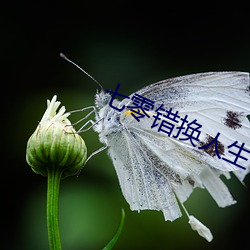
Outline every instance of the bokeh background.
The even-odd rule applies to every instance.
[[[102,1],[80,2],[71,1],[9,2],[1,3],[1,58],[1,123],[2,141],[1,192],[2,196],[1,209],[2,213],[1,226],[1,249],[47,250],[48,246],[46,226],[46,178],[33,173],[25,161],[26,142],[35,129],[46,107],[46,100],[56,94],[68,111],[92,105],[97,86],[92,80],[59,57],[59,52],[64,52],[100,82],[107,89],[114,89],[120,83],[120,93],[128,95],[148,84],[171,77],[198,72],[228,70],[250,71],[250,50],[248,6],[235,2],[220,6],[216,0],[202,3],[195,1],[195,5],[169,2]],[[126,213],[125,224],[121,235],[114,249],[193,249],[227,249],[233,245],[241,249],[249,249],[249,195],[250,177],[245,178],[246,188],[234,178],[225,181],[238,202],[233,206],[223,209],[218,207],[208,193],[204,190],[195,190],[186,204],[188,211],[210,228],[214,236],[214,240],[210,244],[190,229],[186,215],[173,222],[165,222],[161,212],[153,211],[132,212],[122,196],[114,168],[104,151],[90,160],[79,177],[72,177],[62,180],[60,194],[60,225],[63,250],[102,249],[111,238],[119,224],[122,206]],[[91,130],[82,135],[87,145],[89,154],[102,146],[98,141],[97,135]],[[75,114],[70,120],[76,121],[84,114]]]

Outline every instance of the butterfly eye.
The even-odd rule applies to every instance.
[[[108,104],[110,100],[110,96],[105,94],[102,98],[102,105],[104,106],[108,105]]]
[[[109,94],[105,94],[103,97],[103,101],[102,99],[104,105],[107,105],[109,102],[110,98],[111,98]]]

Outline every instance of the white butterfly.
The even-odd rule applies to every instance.
[[[172,117],[178,111],[179,123],[169,120],[164,112],[159,116],[155,109],[145,112],[146,116],[138,120],[135,119],[136,112],[140,115],[144,110],[130,110],[126,107],[133,105],[133,94],[121,101],[113,99],[111,95],[103,90],[96,94],[93,110],[81,120],[88,118],[91,113],[96,112],[96,121],[88,121],[81,129],[91,122],[94,130],[99,134],[99,138],[104,147],[91,154],[89,158],[104,149],[108,148],[108,153],[111,158],[115,168],[123,194],[130,206],[131,210],[161,210],[166,220],[172,221],[182,216],[178,203],[182,206],[189,219],[192,229],[196,231],[210,242],[213,237],[209,229],[193,216],[189,214],[183,204],[196,187],[206,188],[220,208],[236,203],[220,176],[223,175],[229,178],[232,171],[241,182],[250,171],[250,134],[250,123],[247,117],[250,113],[250,93],[249,74],[241,72],[209,72],[178,77],[161,81],[150,85],[136,92],[137,94],[154,102],[156,108],[163,107],[167,110],[172,109]],[[201,125],[199,129],[199,136],[193,146],[190,140],[182,140],[173,135],[189,135],[187,121],[181,129],[181,122],[186,116],[189,122],[194,121]],[[160,121],[164,121],[166,126],[162,131],[158,131]],[[99,84],[96,80],[78,66],[63,56],[62,57],[75,65]],[[212,142],[217,137],[217,153],[215,149],[216,141],[208,147],[204,147]],[[172,135],[163,133],[173,126]]]
[[[227,187],[219,177],[224,174],[228,179],[232,171],[241,182],[250,170],[250,161],[246,161],[250,158],[250,124],[246,116],[250,113],[250,89],[248,73],[236,72],[212,72],[178,77],[158,82],[148,86],[135,93],[154,101],[155,107],[163,104],[164,108],[179,112],[178,115],[183,118],[187,115],[189,121],[197,120],[201,126],[200,131],[199,142],[198,146],[203,146],[207,144],[220,132],[217,145],[220,156],[232,162],[236,160],[237,146],[235,151],[228,147],[236,141],[240,144],[245,143],[241,156],[237,160],[237,164],[247,169],[243,169],[217,156],[213,148],[214,144],[203,150],[193,146],[190,141],[178,139],[151,128],[157,112],[151,111],[147,113],[150,117],[144,117],[138,122],[131,114],[127,108],[120,112],[110,106],[111,95],[103,91],[96,94],[96,122],[93,128],[99,135],[100,140],[106,147],[115,167],[123,194],[132,210],[161,210],[166,220],[173,221],[182,215],[177,200],[183,205],[195,187],[206,188],[220,207],[224,207],[236,203]],[[208,240],[212,240],[212,235],[208,229],[196,219],[188,214],[192,228]],[[132,104],[132,94],[129,99],[124,99],[123,101],[113,100],[112,105],[119,109]],[[175,127],[174,132],[178,132]]]

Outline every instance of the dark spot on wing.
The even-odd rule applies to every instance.
[[[230,128],[235,129],[237,129],[241,127],[242,125],[241,126],[241,121],[242,113],[239,112],[227,111],[226,117],[224,119],[224,124]]]
[[[224,155],[224,150],[225,152],[224,146],[218,139],[217,142],[215,141],[210,145],[209,146],[202,149],[200,150],[202,150],[211,156],[214,157],[217,155],[216,152],[216,148],[217,146],[217,151],[219,155]],[[213,141],[215,139],[212,136],[208,135],[207,136],[203,142],[201,140],[199,143],[199,147],[203,147],[203,146],[207,145]],[[215,145],[216,144],[218,145]]]
[[[190,185],[194,187],[195,182],[192,178],[191,180],[191,177],[187,177],[187,181],[188,181]]]
[[[246,92],[250,94],[250,85],[248,85],[246,91]]]

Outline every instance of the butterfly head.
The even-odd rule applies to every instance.
[[[95,106],[99,109],[103,108],[103,107],[107,106],[111,99],[111,95],[110,94],[105,92],[102,90],[99,92],[98,90],[95,96]]]

